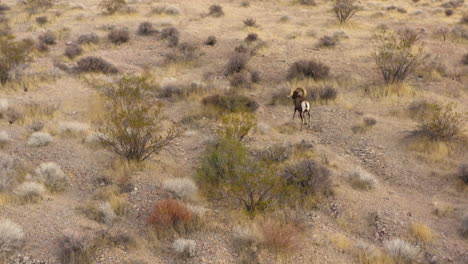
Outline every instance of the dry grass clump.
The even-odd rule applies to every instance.
[[[377,183],[377,180],[374,175],[360,168],[359,168],[349,173],[349,179],[353,188],[365,190],[369,190],[375,187]]]
[[[4,11],[12,10],[11,9],[8,5],[4,4],[1,4],[0,2],[0,14],[3,14]]]
[[[224,71],[226,75],[230,75],[236,73],[238,73],[245,69],[249,60],[249,56],[247,54],[241,53],[235,53],[229,60],[225,67]]]
[[[363,123],[352,127],[352,131],[355,133],[365,133],[371,129],[377,122],[377,121],[375,118],[371,117],[364,117],[363,119]]]
[[[294,225],[290,223],[283,223],[277,220],[273,219],[267,219],[260,224],[260,229],[262,234],[264,246],[268,249],[276,253],[286,253],[291,252],[297,250],[300,245],[300,230]]]
[[[95,249],[94,237],[89,233],[81,231],[73,230],[65,230],[63,237],[61,238],[60,245],[61,245],[59,258],[62,263],[78,264],[81,263],[90,263],[92,262]]]
[[[30,137],[28,141],[28,145],[35,147],[42,147],[47,145],[51,143],[53,140],[52,136],[48,133],[44,132],[34,132]]]
[[[22,227],[17,224],[7,219],[2,219],[0,222],[0,257],[13,252],[18,249],[23,245],[24,241],[24,233]]]
[[[169,47],[176,47],[179,43],[179,31],[174,27],[167,27],[169,28],[164,28],[160,33],[160,38],[167,41]]]
[[[230,94],[226,95],[216,95],[210,96],[203,98],[202,103],[206,106],[213,106],[223,111],[228,112],[253,112],[257,110],[259,106],[257,102],[250,98],[242,95],[236,94]]]
[[[333,86],[329,85],[327,85],[317,88],[310,88],[306,90],[309,90],[308,96],[312,102],[313,101],[320,103],[327,103],[336,99],[338,95],[338,91]]]
[[[10,137],[6,131],[0,131],[0,148],[4,147],[6,145],[11,141]]]
[[[193,214],[191,210],[182,203],[176,200],[172,199],[168,199],[164,200],[161,200],[155,203],[154,207],[148,220],[150,224],[158,228],[173,228],[177,229],[178,227],[186,225],[190,223],[193,218]]]
[[[180,15],[181,11],[178,7],[172,6],[159,6],[152,8],[150,12],[150,15]]]
[[[393,258],[394,258],[397,263],[405,264],[408,263],[413,263],[417,257],[419,253],[419,251],[417,248],[405,241],[400,239],[392,239],[394,240],[390,240],[384,241],[384,248],[387,253]]]
[[[139,25],[137,33],[140,35],[145,36],[155,35],[156,34],[160,32],[158,30],[154,28],[153,24],[150,22],[143,22]]]
[[[108,202],[103,202],[99,203],[95,201],[88,201],[87,203],[82,206],[78,207],[78,210],[82,212],[86,217],[97,222],[106,224],[110,225],[113,223],[116,218],[116,214],[113,209],[110,203]]]
[[[42,199],[45,192],[45,188],[42,184],[34,182],[23,182],[18,186],[14,189],[13,193],[18,196],[21,200],[23,202],[36,202]]]
[[[291,98],[289,98],[290,93],[290,89],[289,89],[286,87],[282,87],[279,89],[275,90],[272,95],[270,104],[274,106],[283,105],[283,106],[287,105],[291,105],[293,104]]]
[[[179,255],[183,257],[194,257],[196,252],[196,242],[193,240],[185,239],[181,238],[175,240],[172,245],[173,250]]]
[[[43,182],[47,189],[52,192],[61,192],[65,190],[68,186],[68,178],[62,170],[56,163],[52,162],[46,163],[41,163],[39,167],[35,171],[36,175],[41,182]]]
[[[289,80],[297,79],[301,80],[305,78],[311,78],[315,80],[320,80],[324,79],[328,77],[331,69],[327,66],[317,61],[313,60],[300,60],[295,62],[291,66],[288,71],[287,78]]]
[[[258,25],[256,24],[256,20],[253,18],[249,18],[243,21],[243,22],[246,27],[257,27]]]
[[[38,16],[40,17],[36,17],[35,22],[36,20],[36,23],[40,25],[44,25],[44,24],[48,23],[48,17],[46,16]]]
[[[318,45],[320,47],[332,47],[336,46],[337,43],[338,45],[339,39],[337,37],[333,36],[326,35],[321,38],[320,39]]]
[[[172,63],[189,63],[194,62],[200,57],[201,53],[198,47],[194,43],[184,42],[179,45],[176,52],[171,52],[165,55],[165,63],[169,64]]]
[[[4,84],[15,77],[15,72],[18,70],[28,62],[30,58],[29,56],[31,49],[31,44],[23,41],[16,41],[13,36],[0,36],[0,84]]]
[[[218,17],[224,16],[224,12],[222,6],[218,5],[219,4],[214,4],[209,7],[209,12],[208,14],[209,16]]]
[[[416,43],[420,38],[420,33],[407,28],[396,32],[384,29],[382,29],[374,36],[375,50],[373,54],[372,54],[379,69],[382,75],[386,85],[403,82],[409,75],[411,75],[420,64],[422,59],[422,48],[418,47],[416,52],[413,51]]]
[[[79,36],[76,42],[81,45],[84,44],[98,44],[99,42],[99,37],[97,34],[93,33],[87,33]]]
[[[163,188],[171,192],[178,197],[185,200],[190,201],[195,201],[197,198],[198,192],[198,188],[194,181],[192,179],[188,178],[171,178],[173,179],[168,179],[163,182]]]
[[[249,77],[247,72],[243,71],[242,72],[236,73],[234,73],[231,77],[229,82],[232,87],[239,88],[243,87],[246,88],[250,88],[251,86],[251,80]]]
[[[78,44],[74,43],[66,47],[64,54],[64,55],[70,59],[74,59],[76,57],[81,55],[83,51],[82,47]]]
[[[441,107],[439,106],[430,108],[428,115],[423,116],[417,128],[413,133],[417,135],[423,136],[435,141],[449,141],[454,139],[460,135],[462,131],[464,121],[461,114],[454,111],[454,105],[448,104]]]
[[[48,45],[55,45],[56,43],[56,37],[54,33],[50,31],[48,31],[42,34],[38,37],[39,41]]]
[[[102,9],[108,14],[111,15],[116,13],[117,12],[122,10],[127,7],[127,5],[126,0],[102,0],[99,6]]]
[[[128,29],[124,28],[118,28],[120,29],[115,29],[109,32],[108,37],[109,40],[113,43],[119,45],[128,42],[130,38],[130,33]]]
[[[22,1],[28,11],[32,14],[40,12],[43,12],[53,7],[56,1],[57,0],[24,0],[26,1]]]
[[[101,58],[92,56],[88,56],[81,59],[77,61],[76,71],[81,73],[84,72],[95,72],[107,74],[114,74],[118,73],[118,69],[113,65]]]
[[[445,12],[445,15],[449,17],[450,16],[452,16],[454,12],[453,9],[445,9],[444,14]]]
[[[217,42],[217,40],[215,36],[210,36],[205,40],[204,44],[210,46],[215,46]]]
[[[258,158],[264,162],[268,164],[273,163],[280,163],[284,162],[290,158],[292,156],[293,152],[293,147],[290,145],[287,145],[277,144],[260,151],[258,154]]]
[[[458,178],[464,182],[466,184],[468,184],[468,163],[460,165],[460,166],[458,170]]]
[[[335,0],[335,2],[333,7],[333,11],[334,11],[336,16],[340,23],[344,23],[353,17],[358,10],[359,12],[359,8],[356,4],[356,0]]]
[[[413,224],[411,229],[412,233],[413,236],[417,239],[424,242],[429,242],[433,240],[434,236],[432,231],[430,227],[424,224],[414,223],[416,224]]]
[[[101,125],[98,130],[101,143],[105,148],[126,159],[139,162],[147,159],[158,153],[166,146],[179,136],[180,132],[176,127],[172,127],[164,132],[160,124],[164,121],[161,105],[154,103],[153,98],[146,95],[152,88],[146,77],[130,76],[125,76],[116,82],[106,84],[104,92],[107,102],[108,107]]]

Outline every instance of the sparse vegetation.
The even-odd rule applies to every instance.
[[[206,44],[204,45],[212,46],[216,45],[217,41],[216,37],[214,36],[209,36],[204,43]]]
[[[55,45],[56,43],[56,37],[54,33],[50,31],[47,31],[39,36],[39,41],[48,45]]]
[[[351,19],[359,9],[359,8],[356,4],[356,0],[335,0],[335,2],[333,8],[334,12],[340,23],[344,23]]]
[[[432,231],[430,227],[424,224],[423,224],[416,223],[412,225],[412,229],[411,230],[414,237],[419,240],[423,242],[429,242],[433,240],[434,236]]]
[[[253,112],[257,110],[259,106],[257,102],[245,96],[237,94],[229,94],[227,95],[217,95],[206,97],[202,101],[203,104],[207,106],[213,106],[223,111],[230,112]]]
[[[182,239],[177,239],[173,242],[172,247],[176,253],[184,257],[194,257],[196,252],[196,243],[194,240]]]
[[[153,35],[159,33],[159,31],[152,26],[154,25],[150,22],[143,22],[139,25],[138,30],[138,34],[141,35],[146,36]]]
[[[221,124],[219,129],[217,132],[221,137],[228,138],[231,140],[236,140],[241,141],[248,135],[250,131],[254,130],[256,126],[256,121],[255,116],[251,113],[242,112],[240,113],[227,113],[221,117]]]
[[[415,133],[429,138],[436,141],[448,141],[453,139],[460,135],[463,125],[464,121],[461,115],[454,110],[454,105],[449,104],[441,107],[440,106],[430,107],[428,114],[423,116],[421,121]]]
[[[171,192],[178,197],[188,201],[195,201],[197,198],[198,192],[198,188],[194,181],[189,178],[170,178],[172,179],[168,179],[163,182],[163,188]]]
[[[94,33],[86,33],[88,34],[83,34],[79,36],[77,40],[77,44],[98,44],[99,42],[99,36]]]
[[[35,171],[37,178],[42,182],[43,182],[47,189],[52,192],[61,192],[65,190],[68,186],[68,177],[56,163],[50,162],[48,163],[42,163]]]
[[[44,132],[34,132],[30,137],[28,141],[28,145],[35,147],[40,147],[45,146],[51,143],[53,140],[52,136],[48,133]]]
[[[49,9],[53,7],[56,1],[57,0],[26,0],[22,3],[24,3],[29,12],[33,14],[35,13],[42,12]]]
[[[459,179],[463,181],[466,184],[468,184],[468,164],[461,164],[458,170],[458,175]]]
[[[36,17],[35,21],[40,25],[44,25],[44,24],[48,23],[48,17],[46,16],[38,16],[40,17]]]
[[[215,4],[216,5],[211,5],[209,8],[209,12],[208,14],[209,16],[218,17],[224,16],[224,12],[222,6]]]
[[[81,73],[84,72],[95,72],[107,74],[114,74],[118,73],[118,69],[113,65],[103,59],[98,57],[89,56],[81,59],[77,62],[76,70]]]
[[[0,83],[4,84],[14,76],[14,72],[20,67],[26,64],[29,60],[30,46],[28,43],[21,41],[16,41],[13,36],[0,36]]]
[[[400,239],[392,239],[394,240],[385,241],[384,243],[384,247],[387,253],[398,263],[412,263],[416,258],[419,253],[417,248],[405,241]]]
[[[160,38],[167,41],[169,47],[176,47],[179,43],[179,31],[174,27],[169,27],[163,29],[160,34]]]
[[[7,144],[11,141],[9,134],[5,131],[0,131],[0,148],[4,147]]]
[[[330,68],[327,66],[317,61],[313,60],[309,61],[305,60],[300,60],[292,64],[288,71],[287,78],[288,80],[297,79],[311,78],[317,80],[325,79],[329,76]]]
[[[113,43],[119,45],[128,42],[130,38],[130,33],[128,29],[124,28],[119,28],[121,29],[115,29],[111,31],[108,35],[108,39]]]
[[[45,189],[43,185],[35,182],[23,182],[23,183],[17,186],[13,192],[18,196],[19,196],[22,202],[34,202],[38,201],[42,199],[45,192]]]
[[[24,233],[22,228],[17,224],[7,219],[2,219],[0,222],[0,257],[6,254],[10,254],[21,247],[24,242]]]
[[[225,67],[225,73],[226,75],[230,75],[234,73],[238,73],[245,69],[247,65],[249,58],[249,56],[245,54],[241,53],[237,53],[232,56],[228,62]]]
[[[83,50],[80,45],[74,43],[66,47],[64,55],[71,59],[73,59],[76,57],[81,55],[83,51]]]
[[[256,20],[253,18],[249,18],[243,21],[243,22],[246,27],[257,27]]]
[[[462,235],[466,238],[468,238],[468,214],[466,214],[462,217],[461,226],[461,231]]]
[[[165,135],[160,134],[162,130],[161,124],[164,120],[161,106],[153,103],[150,97],[145,95],[151,88],[144,77],[129,76],[122,78],[115,83],[110,83],[106,86],[104,95],[105,95],[109,109],[103,122],[98,128],[100,140],[104,147],[117,154],[129,160],[142,161],[147,159],[158,153],[162,149],[173,141],[179,134],[178,130],[174,128],[167,130]]]
[[[61,239],[60,260],[64,263],[76,264],[83,263],[87,263],[91,262],[93,255],[95,250],[94,237],[87,233],[83,231],[71,230],[65,230],[63,237]]]
[[[102,0],[100,4],[100,8],[104,10],[107,14],[111,15],[114,14],[119,11],[123,10],[127,5],[126,0]]]
[[[375,187],[377,180],[374,175],[364,170],[359,168],[349,173],[349,177],[351,184],[354,188],[359,189],[369,190]]]

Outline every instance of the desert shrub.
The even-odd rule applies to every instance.
[[[293,153],[293,147],[289,145],[285,145],[277,144],[263,150],[258,153],[258,158],[262,161],[268,164],[273,163],[279,163],[283,162],[287,160],[291,157]]]
[[[466,53],[463,55],[462,62],[464,65],[468,65],[468,53]]]
[[[224,14],[222,6],[215,4],[216,5],[212,5],[209,7],[209,11],[208,15],[215,17],[219,17],[224,16]]]
[[[235,48],[235,52],[238,53],[243,54],[247,54],[251,51],[248,50],[250,49],[248,48],[244,45],[240,45],[236,47]]]
[[[50,162],[48,163],[41,163],[39,167],[35,171],[36,174],[39,180],[44,183],[47,189],[52,192],[61,192],[65,190],[68,186],[68,177],[56,163]]]
[[[187,42],[184,42],[179,45],[177,49],[177,52],[167,53],[165,59],[165,63],[191,62],[194,61],[198,58],[199,58],[200,54],[199,48],[195,44]]]
[[[394,258],[397,262],[398,263],[412,263],[415,259],[419,253],[417,248],[413,246],[407,242],[400,239],[392,239],[394,240],[384,241],[384,248],[389,255]]]
[[[254,213],[266,209],[274,200],[281,188],[281,180],[270,167],[264,165],[253,158],[242,143],[236,140],[224,139],[220,139],[220,141],[209,149],[202,162],[201,166],[197,171],[197,178],[204,188],[209,197],[234,201],[245,209],[248,213]]]
[[[11,79],[14,72],[27,63],[29,59],[29,56],[31,45],[23,41],[15,41],[13,36],[0,36],[0,84],[4,84]]]
[[[7,11],[11,9],[8,5],[4,4],[1,4],[0,2],[0,14],[1,14],[5,11]]]
[[[295,191],[297,191],[299,195],[308,196],[312,196],[329,195],[331,192],[331,183],[330,176],[331,172],[328,168],[320,164],[316,161],[308,159],[310,160],[304,160],[295,164],[289,166],[284,169],[282,176],[286,181],[289,186],[293,187]]]
[[[90,201],[78,208],[86,217],[97,222],[107,224],[112,224],[116,217],[116,215],[111,206],[109,202],[102,203],[98,203],[94,201]]]
[[[80,59],[77,63],[76,71],[80,72],[97,72],[107,74],[114,74],[118,73],[118,69],[113,65],[101,58],[90,56]]]
[[[40,17],[36,17],[35,21],[40,25],[44,25],[44,24],[48,23],[48,17],[46,16],[38,16]]]
[[[24,241],[24,233],[22,227],[17,224],[7,219],[2,219],[0,222],[0,256],[11,253],[19,248],[23,245]]]
[[[4,146],[10,142],[11,141],[10,137],[6,131],[0,131],[0,148]]]
[[[411,103],[408,108],[410,118],[420,121],[423,120],[424,117],[429,115],[433,110],[434,109],[440,108],[440,106],[436,103],[429,102],[425,100],[416,100]]]
[[[246,1],[242,1],[241,3],[241,7],[249,7],[250,6],[250,2]]]
[[[108,14],[112,15],[121,10],[127,6],[126,0],[102,0],[99,6],[102,9]]]
[[[257,27],[256,20],[253,18],[249,18],[243,21],[243,22],[246,27]]]
[[[28,145],[35,147],[40,147],[45,146],[51,143],[53,140],[52,136],[48,133],[44,132],[34,132],[30,137],[28,141]]]
[[[103,123],[98,129],[100,140],[104,147],[128,160],[142,161],[147,159],[158,153],[163,148],[172,142],[179,135],[179,131],[173,127],[166,131],[165,135],[162,135],[162,130],[161,123],[164,119],[161,106],[153,102],[151,97],[146,96],[148,91],[152,88],[145,77],[128,76],[122,78],[115,83],[108,83],[104,94],[107,100],[108,108]]]
[[[99,42],[99,38],[97,34],[93,33],[87,33],[79,36],[76,42],[79,44],[98,44]]]
[[[250,81],[251,81],[247,73],[245,72],[237,72],[239,73],[234,73],[231,77],[230,81],[230,85],[233,87],[246,87],[246,88],[250,87],[251,83]]]
[[[171,192],[178,197],[189,201],[195,201],[197,197],[198,192],[198,188],[194,181],[189,178],[174,178],[172,179],[168,179],[163,182],[163,188]]]
[[[205,97],[202,101],[203,104],[208,106],[208,105],[216,107],[223,111],[230,112],[253,112],[257,110],[259,106],[257,102],[245,96],[237,94],[231,94],[227,95],[216,95]]]
[[[193,240],[184,239],[180,238],[182,239],[177,239],[173,242],[172,247],[176,253],[184,257],[194,257],[196,252],[196,242]]]
[[[402,14],[407,13],[407,10],[401,7],[397,7],[396,10],[400,13],[404,13]]]
[[[276,91],[272,94],[271,103],[271,105],[275,106],[280,105],[291,105],[293,104],[291,98],[287,97],[290,95],[290,91],[288,88],[284,87]]]
[[[140,35],[146,36],[151,35],[158,33],[158,30],[154,28],[152,23],[148,22],[143,22],[139,25],[137,33]]]
[[[16,183],[16,170],[20,167],[18,163],[19,163],[17,159],[13,159],[10,155],[5,155],[7,154],[0,153],[0,175],[2,175],[0,178],[0,192],[3,191],[9,191]]]
[[[221,137],[227,138],[231,140],[235,140],[242,141],[248,134],[252,130],[256,129],[256,120],[255,115],[251,113],[242,112],[240,113],[230,113],[226,114],[221,117],[221,122],[220,127],[217,132]]]
[[[329,76],[330,68],[327,66],[317,61],[313,60],[308,61],[306,60],[300,60],[293,63],[290,67],[288,71],[287,78],[288,80],[297,79],[311,78],[315,80],[319,80],[327,78]]]
[[[442,4],[441,7],[448,8],[457,8],[461,6],[462,4],[463,6],[464,0],[451,0],[449,1],[448,1]]]
[[[88,124],[75,121],[72,121],[68,122],[63,122],[59,123],[58,127],[57,127],[60,134],[76,135],[80,135],[87,134],[85,133],[89,130],[89,126]]]
[[[57,0],[25,0],[24,3],[29,12],[32,13],[42,12],[53,7],[56,1]]]
[[[461,228],[462,235],[467,238],[468,238],[468,214],[465,214],[462,219]]]
[[[76,57],[81,55],[83,51],[83,50],[80,45],[74,43],[66,47],[64,54],[66,56],[71,59],[73,59]]]
[[[445,12],[444,12],[446,16],[452,16],[454,12],[453,9],[445,9]]]
[[[312,101],[331,101],[336,99],[338,94],[337,90],[332,86],[327,85],[316,89],[307,89],[311,92],[309,92],[309,96]]]
[[[34,202],[42,199],[43,194],[45,193],[45,189],[43,185],[35,182],[23,182],[23,183],[19,185],[14,189],[13,193],[20,197],[23,202]]]
[[[249,58],[249,56],[243,53],[235,53],[229,60],[225,67],[225,73],[226,75],[230,75],[234,73],[238,73],[245,69],[247,65]]]
[[[263,244],[270,250],[276,253],[284,253],[294,251],[299,248],[300,241],[299,239],[300,235],[300,231],[297,227],[290,223],[283,223],[277,220],[273,219],[267,219],[260,224],[260,228],[262,235],[263,240]]]
[[[318,46],[319,45],[321,47],[334,47],[338,43],[339,39],[333,36],[329,36],[327,35],[320,38]]]
[[[181,12],[182,11],[178,8],[174,6],[159,6],[151,9],[150,14],[154,14],[163,15],[163,14],[168,15],[179,15]]]
[[[429,138],[436,141],[447,141],[455,138],[461,133],[464,121],[461,114],[454,111],[454,104],[448,104],[442,107],[436,106],[429,109],[428,114],[422,117],[417,129],[414,131],[415,133]]]
[[[215,36],[210,36],[205,40],[204,44],[210,46],[214,46],[217,42],[217,40]]]
[[[170,48],[171,47],[176,47],[179,43],[179,31],[174,27],[168,27],[170,28],[165,28],[161,31],[160,36],[161,39],[166,40]]]
[[[115,29],[109,32],[108,37],[109,40],[113,43],[118,45],[124,43],[128,42],[130,38],[130,34],[129,30],[124,28],[119,28],[121,29]]]
[[[256,33],[249,33],[245,39],[245,42],[250,43],[258,40],[258,34]]]
[[[374,188],[377,183],[377,180],[374,175],[362,169],[359,168],[349,173],[349,179],[353,188],[367,190]]]
[[[54,33],[50,31],[48,31],[42,34],[38,37],[39,41],[48,45],[55,45],[56,43],[56,37]]]
[[[458,177],[466,184],[468,184],[468,164],[461,164],[458,170]]]
[[[256,71],[252,71],[251,73],[250,71],[251,78],[251,82],[253,83],[257,83],[261,82],[262,78],[261,80],[261,76],[260,72]]]
[[[82,231],[78,231],[66,230],[60,242],[60,246],[61,245],[59,258],[62,263],[78,264],[83,263],[91,263],[93,258],[93,254],[95,250],[94,238],[88,233]]]
[[[182,225],[186,225],[192,220],[193,216],[191,211],[182,203],[176,200],[172,199],[168,199],[164,200],[161,200],[155,203],[154,207],[148,220],[149,223],[156,227],[162,227],[164,228],[173,227],[177,228],[177,226]]]
[[[468,13],[464,13],[460,20],[461,25],[462,24],[468,24]]]
[[[355,14],[359,9],[359,8],[356,4],[356,0],[335,0],[335,2],[333,8],[334,12],[340,23],[344,23],[353,17]]]
[[[419,47],[417,52],[413,52],[413,46],[419,39],[419,33],[416,32],[409,29],[405,29],[397,32],[393,32],[388,30],[381,30],[374,36],[375,48],[374,53],[372,54],[386,84],[390,84],[403,82],[409,75],[411,75],[421,62],[422,56],[422,49]]]
[[[363,121],[366,126],[374,126],[377,122],[377,120],[375,118],[371,117],[365,117],[364,116]]]
[[[315,6],[316,4],[315,0],[298,0],[299,4],[304,5]]]

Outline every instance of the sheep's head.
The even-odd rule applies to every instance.
[[[305,97],[306,95],[306,90],[304,88],[300,87],[297,88],[293,90],[291,90],[291,92],[289,96],[288,95],[288,99],[289,97],[293,99],[300,97]]]

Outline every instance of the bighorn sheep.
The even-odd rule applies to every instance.
[[[310,124],[311,117],[310,112],[310,104],[305,98],[306,94],[306,90],[303,88],[299,87],[294,90],[292,90],[290,96],[293,100],[295,109],[294,107],[293,121],[297,110],[299,112],[301,120],[301,130],[302,130],[304,123],[305,114],[307,113],[308,114],[309,126]]]

